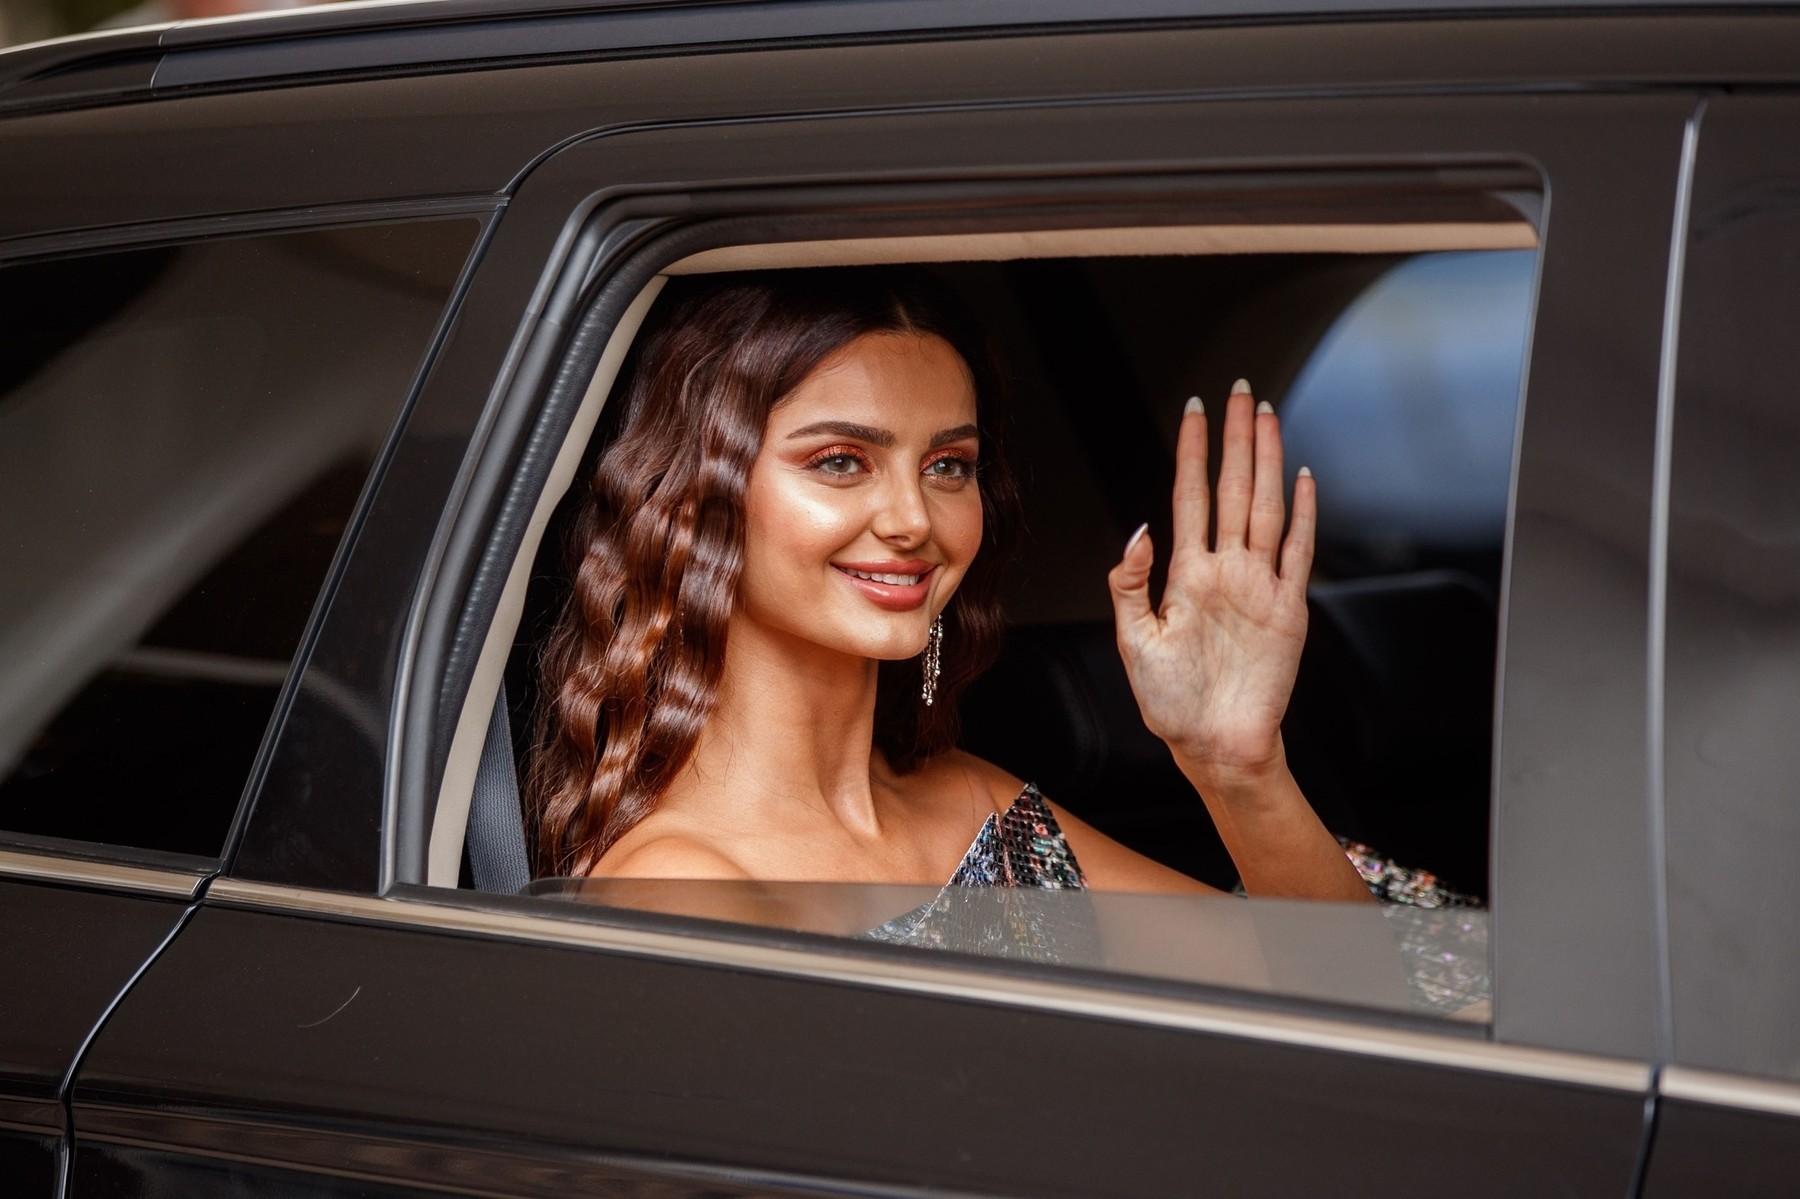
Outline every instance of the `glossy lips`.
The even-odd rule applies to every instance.
[[[917,560],[886,560],[865,562],[831,563],[843,578],[877,606],[890,611],[910,611],[924,604],[928,595],[931,574],[936,568],[931,564]]]

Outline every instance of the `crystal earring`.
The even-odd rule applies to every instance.
[[[922,671],[922,700],[928,708],[933,705],[941,670],[941,652],[944,633],[943,621],[941,616],[933,621],[928,636],[927,644],[923,652]]]

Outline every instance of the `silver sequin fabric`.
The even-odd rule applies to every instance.
[[[1429,871],[1403,866],[1368,846],[1339,837],[1338,842],[1378,901],[1428,909],[1480,907],[1479,899],[1447,888]]]
[[[953,875],[934,900],[864,933],[863,939],[915,947],[1079,966],[1102,966],[1103,959],[1087,881],[1050,808],[1035,786],[1027,784],[1007,810],[988,816]],[[1431,873],[1401,866],[1368,847],[1339,838],[1341,846],[1383,908],[1414,1009],[1447,1016],[1490,994],[1486,928],[1477,899],[1444,887]]]
[[[1095,951],[1095,937],[1090,910],[1041,902],[1036,893],[1087,890],[1085,878],[1049,806],[1035,786],[1027,783],[1006,811],[988,816],[948,883],[935,900],[867,932],[864,938],[891,943],[1042,961],[1084,960]]]
[[[1034,784],[1027,784],[1003,814],[989,815],[949,882],[949,886],[991,886],[1028,887],[1049,890],[1085,890],[1087,882],[1050,808]]]

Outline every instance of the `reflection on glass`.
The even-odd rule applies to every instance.
[[[0,270],[0,309],[18,314],[0,343],[0,544],[7,582],[0,590],[0,831],[209,856],[218,853],[285,675],[368,470],[398,411],[473,238],[475,222],[462,219],[237,238],[22,264]]]
[[[525,893],[603,908],[624,909],[1018,961],[1035,962],[1285,995],[1372,1008],[1486,1021],[1490,994],[1487,912],[1470,908],[1427,909],[1403,905],[1358,906],[1305,901],[954,886],[937,889],[920,886],[702,880],[565,878],[534,881]]]

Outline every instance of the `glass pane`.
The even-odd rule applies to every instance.
[[[929,888],[887,885],[591,878],[538,880],[526,893],[603,908],[627,909],[1018,961],[1026,961],[1478,1021],[1489,1019],[1488,913],[1467,908],[1433,910],[1401,905],[1364,906],[1297,901],[967,887]]]
[[[0,270],[0,309],[8,313],[8,335],[0,349],[0,536],[7,586],[0,590],[0,831],[206,856],[218,854],[304,626],[373,459],[408,391],[478,226],[462,219],[243,238],[20,265]]]

